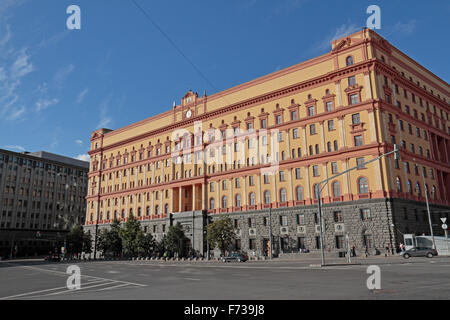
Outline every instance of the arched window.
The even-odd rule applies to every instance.
[[[315,153],[317,154],[321,153],[319,151],[319,146],[317,143],[315,146]]]
[[[123,209],[122,208],[121,215],[122,220],[123,219],[125,214],[125,210]]]
[[[296,200],[299,201],[303,201],[304,199],[303,192],[303,188],[300,186],[299,185],[296,189]]]
[[[341,191],[339,182],[335,181],[335,183],[334,181],[332,185],[333,191],[333,196],[336,197],[340,197],[341,195]]]
[[[103,219],[103,214],[101,211],[100,215],[100,219],[98,220],[102,221]]]
[[[105,219],[110,220],[110,213],[108,210],[107,214],[107,218]]]
[[[148,205],[146,208],[146,216],[149,216],[150,214],[150,208]]]
[[[282,188],[280,191],[280,202],[287,202],[287,194],[286,189]]]
[[[349,66],[353,65],[354,61],[353,63],[353,58],[352,56],[348,56],[346,59],[346,65]]]
[[[264,194],[264,204],[270,204],[270,191],[265,191]]]
[[[297,153],[297,155],[300,159],[301,155],[301,148],[298,148]]]
[[[437,199],[436,188],[435,186],[432,186],[432,192],[431,197],[436,200]]]
[[[164,211],[165,214],[168,214],[169,212],[169,204],[165,204]]]
[[[358,185],[359,191],[360,194],[364,194],[368,193],[368,182],[366,178],[365,177],[361,177],[358,181]]]
[[[332,152],[332,147],[331,142],[327,142],[327,150],[328,152]]]
[[[214,198],[210,198],[209,203],[210,210],[211,210],[215,209],[215,203]]]
[[[159,205],[156,205],[155,208],[155,215],[159,215]]]
[[[132,216],[133,214],[133,210],[131,207],[129,211],[129,216]]]
[[[338,144],[337,140],[334,140],[334,151],[338,151]]]
[[[417,182],[416,185],[416,191],[419,197],[420,195],[421,197],[421,188],[419,182]]]
[[[241,198],[240,194],[236,194],[235,199],[235,205],[236,207],[240,207],[241,205]]]
[[[407,181],[408,189],[408,193],[412,195],[413,191],[412,193],[412,185],[410,180]]]
[[[224,196],[222,198],[222,208],[227,208],[227,198],[228,197]]]
[[[117,219],[117,210],[115,210],[114,213],[114,220]]]
[[[90,221],[93,221],[93,213],[91,213],[90,217]]]
[[[398,192],[402,192],[402,189],[401,180],[398,176],[396,179],[397,189]]]
[[[252,206],[254,206],[256,202],[255,199],[255,195],[252,191],[249,195],[249,204]]]

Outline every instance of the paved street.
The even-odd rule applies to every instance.
[[[314,259],[299,261],[252,261],[244,263],[194,262],[126,261],[102,261],[77,263],[81,270],[81,290],[68,290],[66,287],[68,263],[50,263],[37,261],[17,262],[0,261],[0,299],[134,299],[168,299],[172,300],[185,299],[217,299],[221,300],[252,299],[425,299],[450,299],[450,258],[440,257],[431,259],[417,258],[406,260],[399,257],[360,259],[361,265],[318,267],[319,261]],[[367,266],[372,264],[378,265],[381,269],[381,290],[369,291],[365,285],[369,276],[366,272]]]

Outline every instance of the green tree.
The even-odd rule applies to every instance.
[[[155,248],[155,241],[152,235],[150,234],[143,233],[139,233],[138,236],[139,251],[148,257],[149,256],[154,252]]]
[[[80,254],[83,250],[84,245],[86,240],[84,239],[87,237],[91,238],[90,237],[87,233],[85,233],[81,225],[74,225],[66,237],[66,241],[67,253],[70,255],[76,255]]]
[[[207,232],[207,240],[212,248],[218,247],[223,256],[226,250],[230,248],[235,238],[235,233],[232,221],[230,217],[226,217],[215,221],[208,225]]]
[[[182,254],[183,244],[186,237],[184,233],[183,229],[180,223],[178,223],[174,226],[170,226],[166,235],[165,240],[165,245],[171,254],[171,255],[176,252],[181,256]]]
[[[102,251],[104,255],[111,253],[116,257],[122,254],[122,240],[119,233],[121,228],[119,221],[115,219],[111,225],[109,229],[103,229],[100,233],[97,242],[98,246],[98,250]]]
[[[133,215],[130,215],[127,220],[123,227],[119,231],[119,235],[122,240],[122,245],[125,253],[129,256],[133,257],[137,255],[139,251],[139,238],[142,232],[139,221],[137,221]]]

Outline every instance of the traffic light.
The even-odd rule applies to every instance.
[[[399,146],[396,144],[394,144],[394,160],[399,160],[400,158],[400,153]]]

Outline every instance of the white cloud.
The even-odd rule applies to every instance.
[[[75,65],[71,64],[69,65],[64,67],[58,70],[55,75],[53,79],[56,86],[60,88],[62,87],[65,80],[73,71],[75,67],[73,66]]]
[[[4,47],[9,41],[10,40],[12,36],[10,28],[10,25],[6,25],[6,34],[0,40],[0,48]]]
[[[19,119],[25,112],[26,111],[26,107],[22,106],[21,107],[15,108],[13,108],[13,109],[7,117],[7,120],[11,120],[11,121]]]
[[[43,98],[45,99],[40,99],[36,102],[35,107],[36,105],[36,112],[39,112],[46,109],[51,106],[55,105],[60,101],[56,98],[50,99]]]
[[[75,140],[75,143],[80,146],[84,145],[83,144],[83,141],[79,139]]]
[[[17,52],[18,56],[14,63],[13,64],[10,69],[10,75],[12,79],[20,79],[34,70],[33,64],[28,61],[30,57],[26,52],[28,50],[25,48],[23,48]]]
[[[109,104],[112,99],[111,93],[108,97],[103,100],[100,106],[100,120],[97,126],[98,130],[100,128],[107,128],[111,125],[112,125],[113,120],[109,115]]]
[[[310,51],[317,52],[327,50],[331,50],[331,42],[337,39],[342,38],[355,32],[361,29],[360,27],[353,23],[349,24],[344,24],[340,26],[332,32],[326,38],[321,41],[316,43],[311,49],[313,49]]]
[[[78,105],[79,104],[82,103],[85,97],[89,90],[87,87],[86,89],[85,89],[81,92],[79,94],[76,101]]]
[[[398,22],[394,27],[394,29],[396,32],[408,35],[412,34],[414,32],[416,25],[416,20],[412,20],[406,23]]]
[[[75,158],[82,161],[90,162],[90,156],[87,154],[83,154],[79,155]]]
[[[5,148],[10,149],[17,150],[21,152],[24,152],[25,150],[25,148],[19,145],[6,145]]]

